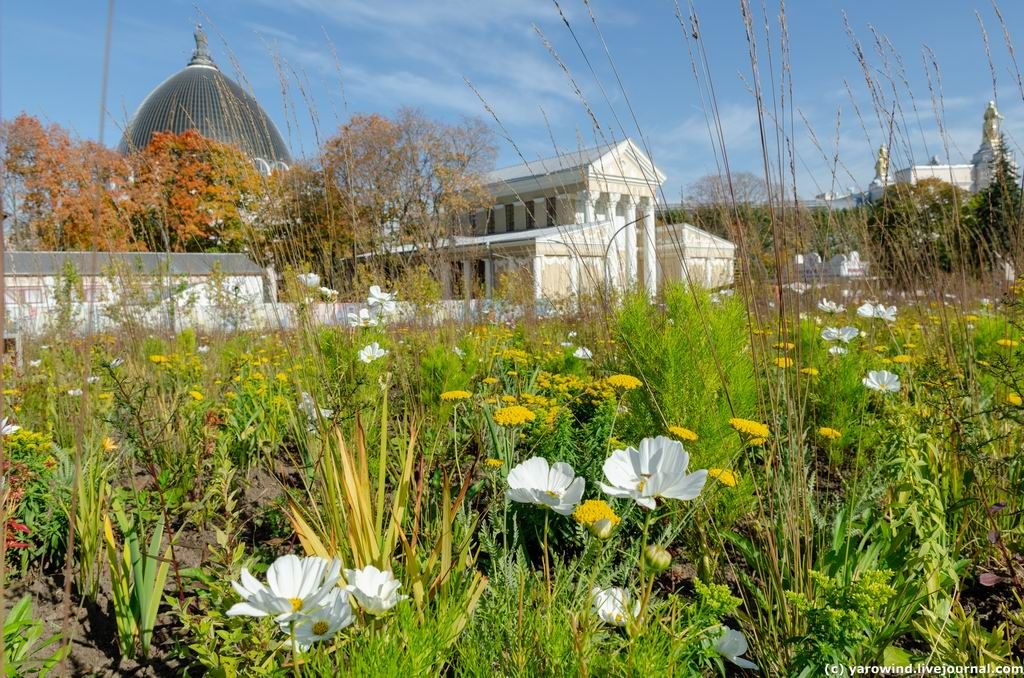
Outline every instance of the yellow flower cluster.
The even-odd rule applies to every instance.
[[[500,355],[503,359],[518,363],[522,363],[529,362],[530,356],[528,353],[522,350],[513,348],[508,348],[503,350]]]
[[[496,409],[493,416],[495,423],[501,426],[511,427],[520,425],[534,421],[536,417],[535,413],[526,407],[519,405],[506,406]]]
[[[717,480],[724,485],[731,487],[735,487],[738,481],[735,473],[728,469],[712,468],[708,468],[708,475],[709,477]]]
[[[504,463],[501,459],[491,458],[487,458],[485,463],[488,467],[496,469],[502,467]]]
[[[738,432],[756,439],[760,438],[762,439],[770,437],[770,429],[765,424],[750,420],[739,418],[730,418],[729,425]]]
[[[472,394],[468,391],[462,390],[443,391],[440,395],[440,401],[457,401],[466,400],[470,398]]]
[[[679,426],[669,426],[668,429],[669,433],[680,440],[689,441],[696,441],[698,438],[697,434],[692,430]]]
[[[1021,406],[1024,402],[1020,394],[1014,393],[1009,393],[1006,397],[1007,402],[1012,405],[1017,406]]]
[[[607,378],[607,383],[614,387],[626,390],[633,390],[640,387],[642,383],[639,379],[633,376],[625,374],[616,374]]]
[[[619,524],[620,518],[606,501],[592,499],[585,501],[578,505],[573,514],[574,519],[580,524],[588,527],[597,523],[602,520],[608,520],[612,526]]]
[[[912,362],[913,359],[911,355],[901,354],[892,357],[891,360],[893,363],[900,364],[904,364]]]
[[[1003,338],[996,340],[996,344],[1002,347],[1007,348],[1013,348],[1019,346],[1019,341],[1008,338]]]
[[[834,440],[838,439],[842,436],[841,432],[833,428],[827,427],[820,427],[817,431],[819,435],[830,440]]]
[[[788,368],[793,366],[794,362],[791,358],[787,357],[776,357],[774,361],[775,366],[779,368]]]
[[[484,384],[488,385],[492,385],[497,384],[499,380],[497,378],[493,377],[487,377],[482,380]]]
[[[819,376],[819,369],[812,367],[801,368],[800,372],[806,375],[811,376]]]

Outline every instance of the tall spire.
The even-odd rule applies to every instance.
[[[197,24],[194,33],[194,37],[196,46],[191,59],[188,65],[191,66],[195,65],[212,67],[217,68],[208,49],[208,43],[206,35],[202,28],[201,24]]]

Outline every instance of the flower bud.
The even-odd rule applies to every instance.
[[[672,556],[665,548],[655,545],[648,545],[643,552],[643,566],[651,573],[658,573],[663,572],[668,569],[672,561]]]
[[[590,533],[595,537],[602,540],[608,539],[613,532],[614,526],[610,519],[605,518],[595,521],[588,526]]]

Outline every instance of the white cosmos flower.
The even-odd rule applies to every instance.
[[[842,341],[844,344],[859,336],[860,332],[857,328],[850,326],[846,326],[841,328],[827,327],[822,330],[821,337],[827,341]]]
[[[894,322],[896,317],[897,310],[895,306],[891,306],[887,307],[882,304],[875,305],[869,302],[866,302],[857,309],[858,315],[865,318],[875,318],[884,320],[890,322]]]
[[[332,300],[338,298],[338,292],[333,289],[325,287],[320,287],[319,290],[322,296]]]
[[[843,312],[845,310],[845,306],[836,303],[827,299],[821,299],[817,305],[818,309],[826,313],[834,314]]]
[[[197,353],[201,354],[205,354],[209,352],[209,346],[207,345],[201,345],[197,347]]]
[[[613,497],[630,498],[640,505],[653,510],[656,506],[656,498],[691,500],[698,496],[706,483],[707,471],[703,469],[692,473],[687,473],[689,457],[681,442],[662,436],[646,438],[640,442],[639,450],[631,447],[613,452],[603,465],[604,475],[609,484],[599,483],[603,492]]]
[[[465,357],[465,353],[462,349],[457,346],[454,346],[452,350],[458,357],[463,358]]]
[[[577,358],[583,360],[588,360],[592,359],[592,351],[587,348],[581,346],[576,349],[573,355]]]
[[[326,559],[314,556],[301,558],[292,554],[279,557],[268,569],[266,575],[268,586],[264,586],[250,574],[246,568],[241,569],[240,582],[232,582],[232,587],[244,599],[227,610],[227,616],[273,616],[276,622],[283,624],[293,621],[316,608],[336,587],[340,571],[340,561]]]
[[[81,396],[83,392],[82,389],[71,389],[67,391],[67,396],[77,397]]]
[[[391,314],[396,310],[397,304],[395,300],[395,293],[384,292],[377,284],[370,287],[367,302],[369,306],[380,306],[382,311],[387,314]]]
[[[369,327],[376,326],[378,323],[377,319],[371,316],[369,310],[365,308],[361,308],[357,313],[350,312],[347,314],[349,323],[351,327]]]
[[[566,462],[559,462],[549,465],[548,461],[542,457],[532,457],[515,466],[509,473],[507,480],[509,487],[505,494],[511,501],[538,505],[550,508],[560,515],[570,515],[582,497],[586,481],[581,477],[576,477],[574,469]]]
[[[42,361],[39,359],[35,359],[37,360],[32,360],[28,362],[29,367],[34,368],[36,368],[40,366]]]
[[[397,593],[402,584],[396,579],[391,571],[382,571],[371,564],[361,569],[345,570],[345,578],[348,583],[345,588],[355,599],[360,608],[366,613],[377,616],[383,614],[408,597]]]
[[[862,381],[866,388],[884,393],[889,392],[898,392],[901,388],[901,383],[899,378],[896,374],[883,370],[879,371],[870,371]]]
[[[810,289],[810,285],[800,282],[795,282],[788,285],[789,288],[798,294],[802,294]]]
[[[313,643],[329,639],[342,629],[352,624],[355,620],[352,608],[348,598],[342,589],[335,587],[327,595],[319,605],[297,619],[294,626],[294,637],[299,649],[303,651],[308,650]]]
[[[319,287],[321,279],[320,276],[314,273],[305,273],[297,275],[297,280],[302,284],[310,288]]]
[[[12,434],[16,432],[22,428],[15,424],[8,422],[8,418],[4,417],[3,419],[0,419],[0,435],[5,436]]]
[[[112,369],[116,369],[124,364],[124,358],[118,357],[110,361],[109,366]]]
[[[359,351],[358,356],[359,360],[368,364],[387,355],[388,351],[381,348],[378,342],[373,342]]]
[[[97,376],[91,376],[86,379],[86,383],[91,385],[94,384],[99,383],[101,377]]]
[[[832,355],[844,355],[849,351],[845,347],[839,346],[833,346],[828,349],[828,352]]]
[[[722,625],[722,631],[715,641],[714,648],[722,657],[741,668],[747,669],[758,670],[757,665],[741,656],[747,652],[748,644],[743,633]]]
[[[592,610],[603,622],[616,626],[625,626],[628,622],[637,617],[640,611],[640,602],[632,600],[631,594],[623,588],[614,587],[605,589],[595,586],[592,590]]]

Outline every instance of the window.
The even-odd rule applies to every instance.
[[[545,208],[547,221],[546,222],[548,226],[557,225],[557,196],[548,196],[545,201]]]
[[[515,230],[515,204],[508,204],[504,206],[505,216],[505,230],[508,232]]]
[[[21,302],[26,305],[33,304],[41,304],[44,302],[43,291],[37,288],[29,288],[21,290]]]
[[[486,230],[487,234],[491,234],[495,233],[495,209],[491,207],[487,209],[487,213]]]
[[[525,202],[526,229],[532,229],[536,226],[535,215],[535,202],[531,200]]]
[[[477,213],[474,211],[469,214],[469,222],[471,229],[471,233],[476,234],[477,232],[478,222],[477,217]]]

